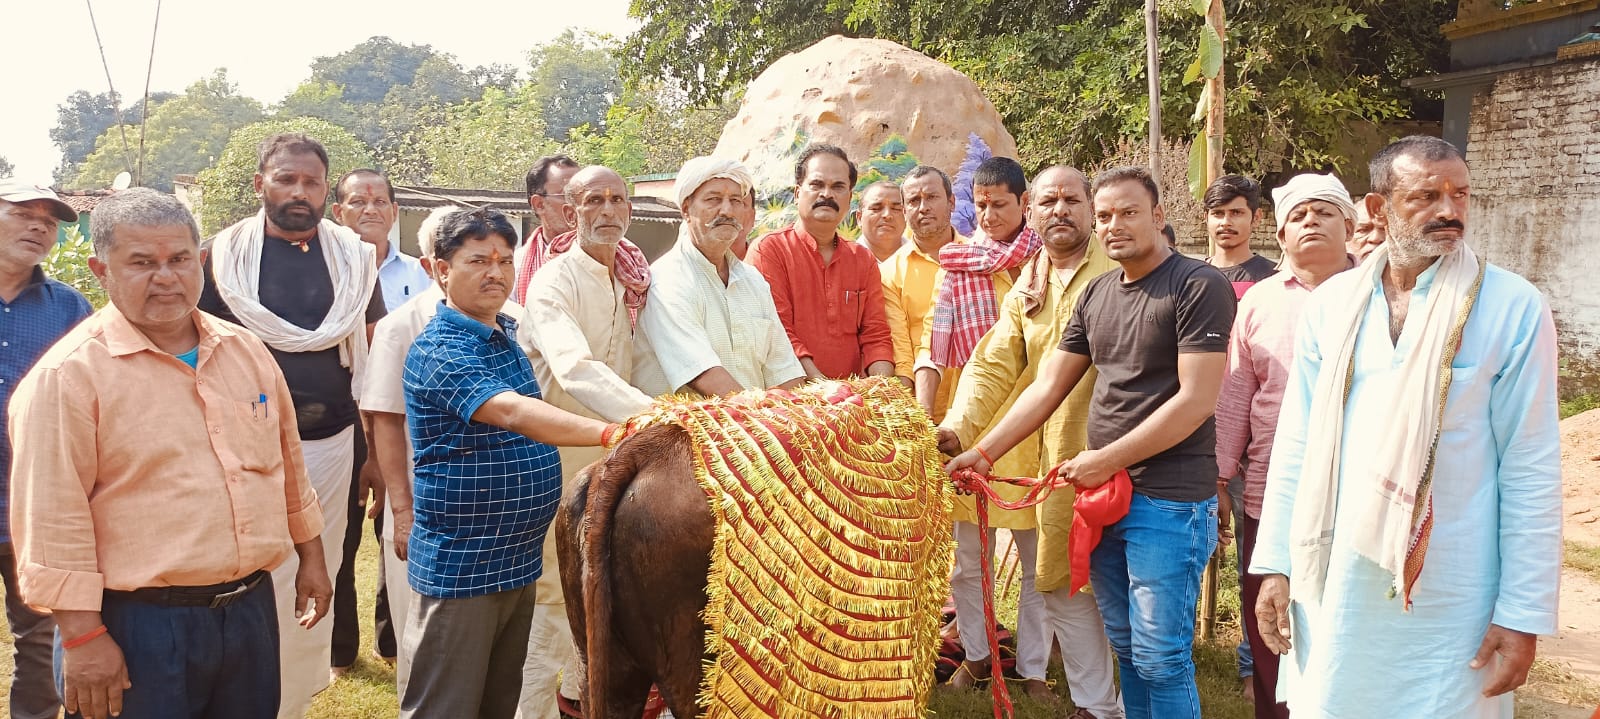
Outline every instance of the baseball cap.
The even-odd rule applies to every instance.
[[[76,222],[79,214],[50,188],[11,180],[0,180],[0,199],[14,203],[19,203],[41,199],[49,201],[54,215],[63,222]]]

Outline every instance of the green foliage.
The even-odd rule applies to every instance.
[[[97,311],[109,301],[104,290],[88,266],[88,259],[93,256],[93,248],[89,239],[83,236],[76,224],[63,224],[62,229],[66,240],[55,245],[40,265],[47,276],[71,286],[85,296]]]
[[[603,130],[587,124],[574,129],[570,135],[569,152],[581,162],[605,164],[625,176],[657,172],[674,172],[688,159],[712,153],[724,127],[737,111],[737,104],[730,99],[712,107],[693,107],[685,93],[678,89],[658,83],[651,83],[642,87],[625,90],[607,112]]]
[[[555,39],[533,49],[529,54],[531,93],[542,108],[546,137],[559,142],[567,139],[571,130],[585,124],[604,128],[612,101],[621,94],[622,84],[615,52],[616,43],[608,37],[568,29]]]
[[[318,118],[301,117],[261,121],[240,128],[230,136],[216,163],[200,173],[197,179],[202,191],[199,213],[203,232],[209,235],[257,211],[261,207],[253,191],[253,178],[257,170],[259,144],[269,136],[282,132],[301,132],[321,142],[328,152],[331,166],[329,172],[330,181],[353,169],[374,166],[371,149],[345,129]],[[331,189],[328,200],[331,205]]]
[[[527,169],[538,157],[561,151],[560,145],[545,137],[543,121],[536,95],[531,86],[525,86],[514,94],[493,88],[487,89],[479,100],[449,107],[440,123],[422,126],[412,135],[410,143],[418,152],[405,161],[419,164],[391,168],[399,177],[428,177],[431,184],[444,187],[521,189]]]
[[[1600,408],[1600,395],[1592,394],[1582,394],[1560,401],[1560,418],[1564,419],[1593,409]]]
[[[334,84],[343,89],[343,99],[350,103],[374,105],[381,103],[394,87],[411,84],[422,64],[437,54],[430,46],[401,44],[387,37],[374,36],[350,49],[335,55],[316,58],[312,64],[311,82]]]
[[[1148,134],[1142,6],[1141,0],[993,0],[778,0],[753,4],[722,0],[634,0],[630,11],[644,23],[623,45],[630,79],[666,78],[682,83],[694,98],[716,97],[751,80],[778,57],[835,33],[889,38],[948,63],[972,77],[1001,112],[1030,170],[1058,162],[1093,166],[1122,140]],[[1445,69],[1448,50],[1436,27],[1451,19],[1455,4],[1441,0],[1308,0],[1292,3],[1246,0],[1229,1],[1228,36],[1221,52],[1201,52],[1201,27],[1200,0],[1167,0],[1160,5],[1163,134],[1193,136],[1197,122],[1190,119],[1197,90],[1183,86],[1219,66],[1227,84],[1225,146],[1230,170],[1260,175],[1289,168],[1349,169],[1357,162],[1342,145],[1353,123],[1438,115],[1436,100],[1401,88],[1400,80]]]
[[[146,128],[143,177],[135,177],[135,184],[171,192],[175,175],[200,172],[219,156],[233,131],[262,117],[261,104],[238,94],[236,85],[229,81],[225,69],[217,69],[213,74],[190,85],[183,94],[152,108]],[[121,134],[117,127],[107,128],[95,141],[95,149],[82,163],[69,185],[81,188],[101,188],[109,186],[119,171],[138,172],[138,126],[136,122],[127,127],[129,147],[126,162]]]
[[[57,107],[57,124],[49,132],[50,138],[62,154],[62,160],[55,172],[56,182],[65,182],[77,174],[79,165],[95,150],[97,137],[115,124],[116,116],[115,104],[121,99],[112,92],[94,94],[78,89]],[[144,100],[141,96],[133,105],[122,110],[122,116],[126,122],[137,123],[144,114]],[[154,92],[149,99],[152,111],[160,104],[178,95],[168,92]],[[136,141],[136,135],[130,138],[130,144]]]

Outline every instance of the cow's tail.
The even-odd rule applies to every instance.
[[[658,444],[642,437],[676,428],[648,428],[622,441],[591,476],[587,491],[587,505],[583,521],[583,601],[586,618],[587,692],[584,714],[590,717],[609,717],[610,673],[609,659],[618,648],[613,636],[614,597],[613,550],[613,528],[617,508],[644,464],[654,457],[657,452],[636,450]],[[630,445],[637,451],[621,451]]]

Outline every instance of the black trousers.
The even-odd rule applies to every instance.
[[[366,508],[360,505],[358,491],[361,468],[369,455],[368,446],[360,423],[356,425],[352,481],[347,508],[348,520],[342,551],[343,557],[339,574],[335,577],[334,612],[330,666],[347,667],[354,664],[359,653],[360,633],[354,571],[357,553],[361,544],[366,518]],[[380,560],[374,616],[375,649],[384,657],[396,656],[397,648],[388,608],[387,595],[382,577],[383,565]],[[382,520],[381,514],[376,523],[376,532],[381,540]]]

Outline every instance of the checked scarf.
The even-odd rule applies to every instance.
[[[1042,240],[1032,228],[1025,227],[1015,240],[1007,244],[984,237],[976,237],[966,243],[948,243],[939,253],[939,264],[944,273],[934,311],[930,349],[932,360],[941,367],[961,367],[969,359],[978,342],[998,319],[999,302],[995,294],[994,273],[1019,267],[1042,248]]]
[[[624,287],[624,302],[629,312],[631,325],[637,326],[637,318],[646,301],[651,279],[649,261],[638,247],[627,239],[622,239],[617,248],[613,270],[617,279]],[[576,244],[576,232],[568,232],[558,236],[550,242],[547,261],[565,252]]]

